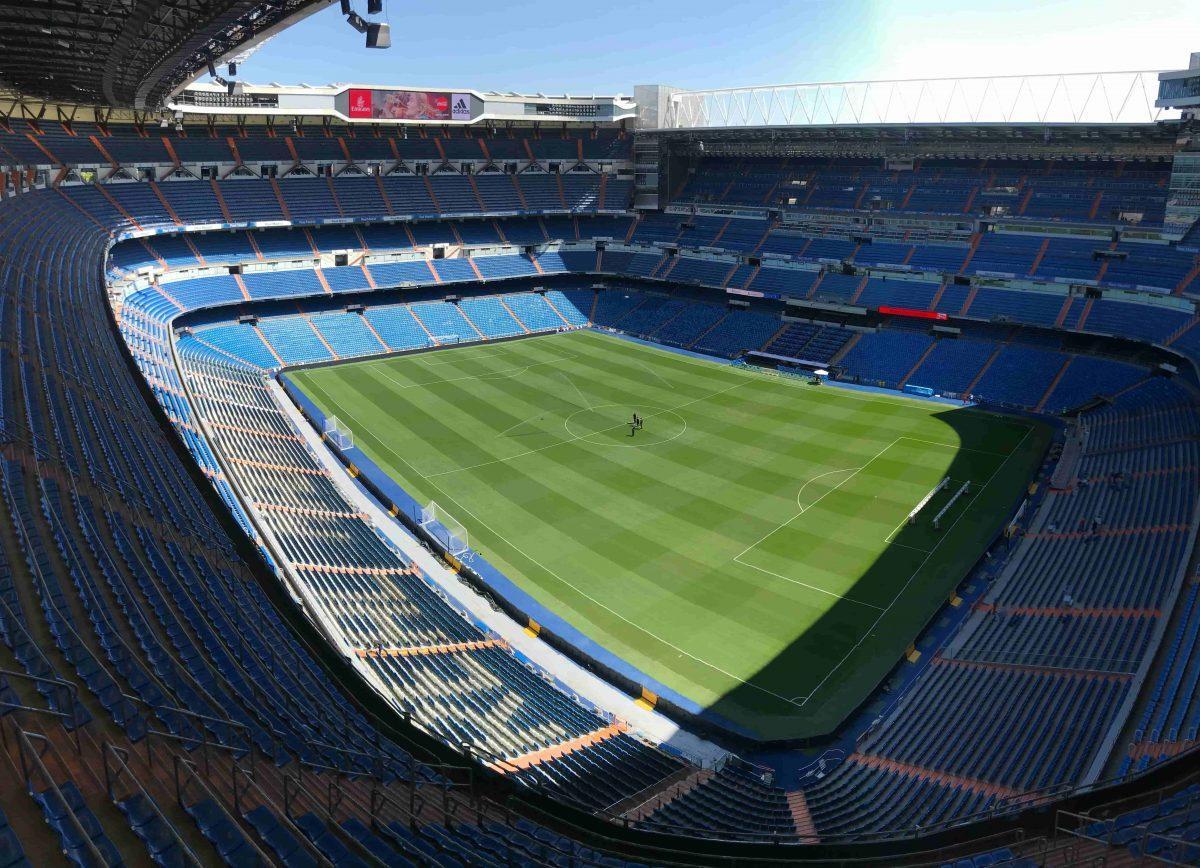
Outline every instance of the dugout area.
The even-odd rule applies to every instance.
[[[945,602],[1019,503],[1050,438],[1041,423],[903,397],[827,388],[689,357],[589,330],[299,370],[289,375],[314,403],[353,432],[354,443],[418,501],[436,503],[467,530],[471,546],[541,604],[609,651],[713,716],[763,740],[795,740],[827,733],[862,703]],[[946,477],[948,481],[908,523],[908,514]],[[645,419],[635,433],[629,422],[634,411]],[[944,509],[938,530],[930,521]]]

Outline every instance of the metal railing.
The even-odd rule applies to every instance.
[[[663,129],[802,126],[948,124],[1152,123],[1180,117],[1180,112],[1156,107],[1158,71],[1132,71],[1060,74],[933,78],[883,81],[821,82],[674,92],[668,99]]]

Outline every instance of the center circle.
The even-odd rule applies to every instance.
[[[659,445],[678,438],[687,430],[686,420],[675,411],[651,405],[612,404],[599,405],[576,411],[564,419],[564,427],[572,438],[599,445],[632,448]],[[632,416],[636,411],[643,419],[643,427],[635,431],[632,426]]]

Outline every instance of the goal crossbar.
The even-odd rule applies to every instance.
[[[910,512],[907,517],[907,523],[911,525],[915,523],[918,514],[937,494],[948,486],[951,479],[947,476],[940,481],[937,486],[930,490]]]

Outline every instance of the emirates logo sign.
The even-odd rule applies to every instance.
[[[350,89],[347,115],[352,118],[368,118],[372,117],[372,91],[369,89]]]

